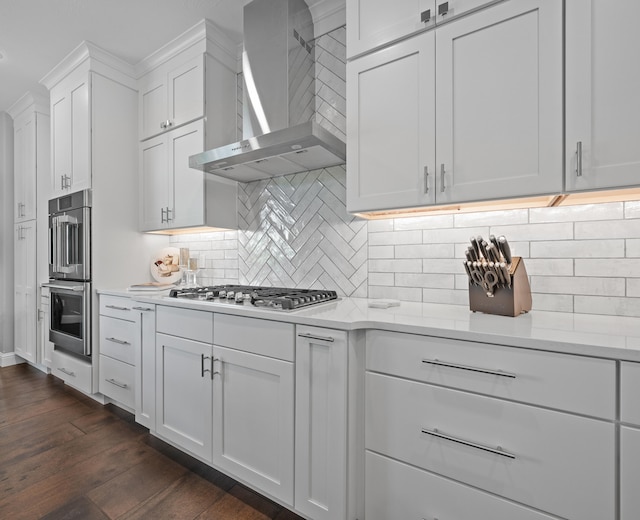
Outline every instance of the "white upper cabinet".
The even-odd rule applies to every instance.
[[[140,139],[143,140],[173,128],[177,127],[204,116],[204,56],[200,54],[194,58],[173,68],[163,67],[150,73],[142,79],[140,83],[139,98],[141,110],[141,132]]]
[[[634,0],[621,0],[613,5],[605,0],[567,0],[566,5],[566,191],[575,191],[634,186],[640,185],[640,94],[640,69],[637,65],[640,36],[636,23],[640,15],[640,3]]]
[[[91,74],[87,67],[80,67],[51,89],[52,158],[51,181],[52,198],[72,191],[77,191],[91,187],[91,161],[90,90]]]
[[[562,190],[562,2],[547,2],[539,0],[523,0],[503,3],[448,24],[436,30],[436,202],[440,204],[557,193]]]
[[[38,192],[38,177],[48,176],[49,160],[49,100],[28,92],[7,110],[13,119],[14,133],[14,222],[20,222],[35,219],[36,215]]]
[[[435,33],[430,31],[385,49],[347,63],[347,152],[349,159],[347,165],[347,207],[349,211],[360,211],[435,204],[435,193],[433,186],[435,155],[435,85],[433,74],[435,63]]]
[[[435,0],[400,0],[393,2],[386,0],[354,0],[346,2],[347,31],[347,57],[351,58],[393,41],[449,20],[460,15],[479,8],[487,4],[495,3],[496,0],[453,0],[449,1]]]
[[[348,141],[347,209],[352,212],[373,211],[546,194],[562,191],[562,11],[560,3],[525,0],[517,2],[502,2],[350,62],[347,67]]]

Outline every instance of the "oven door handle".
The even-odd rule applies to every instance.
[[[61,290],[76,292],[82,292],[86,289],[82,286],[76,286],[72,287],[49,283],[43,283],[42,286],[51,288]]]

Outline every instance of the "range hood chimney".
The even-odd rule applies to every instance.
[[[191,156],[189,161],[190,167],[235,180],[245,182],[343,164],[346,158],[346,147],[344,142],[315,121],[315,51],[313,43],[313,21],[305,0],[255,0],[244,6],[243,93],[243,140]]]

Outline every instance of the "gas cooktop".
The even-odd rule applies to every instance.
[[[338,299],[336,291],[320,289],[306,289],[236,285],[220,285],[189,288],[172,288],[168,297],[223,303],[230,303],[238,305],[248,304],[258,307],[264,307],[277,310],[293,310]]]

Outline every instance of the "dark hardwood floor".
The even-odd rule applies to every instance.
[[[301,520],[300,517],[191,457],[150,435],[147,429],[135,423],[131,415],[112,405],[103,406],[69,387],[53,376],[49,376],[26,364],[0,368],[0,519],[94,520],[115,519],[144,519]]]

